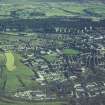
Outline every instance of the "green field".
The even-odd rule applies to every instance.
[[[56,60],[57,59],[57,55],[55,54],[47,54],[43,56],[46,60],[51,61],[49,62]]]
[[[14,56],[11,51],[9,51],[5,53],[6,59],[6,66],[9,71],[13,71],[16,67],[14,63],[15,63],[14,60]]]
[[[19,3],[16,5],[12,4],[4,5],[0,5],[1,6],[0,9],[0,19],[11,18],[13,18],[15,13],[15,16],[16,14],[15,19],[16,17],[25,19],[38,18],[43,18],[57,16],[69,16],[73,17],[74,16],[90,18],[95,19],[100,19],[105,18],[105,4],[99,3],[98,4],[94,2],[90,3],[82,3],[84,4],[69,2],[62,2],[56,3],[52,2],[44,3],[39,2],[36,2],[32,3],[27,3],[24,5]],[[12,14],[12,11],[14,11],[16,12]],[[43,14],[45,15],[40,15],[40,13]],[[39,15],[36,14],[38,13]]]
[[[20,87],[21,87],[21,85],[18,79],[17,78],[18,75],[26,85],[27,87],[31,85],[32,81],[31,82],[30,78],[33,74],[33,73],[30,68],[26,67],[25,65],[20,62],[21,56],[17,54],[14,54],[14,61],[16,68],[12,71],[7,70],[7,81],[6,90],[14,90]]]
[[[70,49],[64,49],[63,51],[64,55],[72,56],[76,55],[80,53],[78,50]]]

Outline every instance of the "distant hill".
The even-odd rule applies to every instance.
[[[105,3],[105,0],[0,0],[0,2],[7,3],[13,3],[26,2],[75,2],[79,3],[92,2],[98,2]]]

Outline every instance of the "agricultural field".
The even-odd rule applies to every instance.
[[[11,101],[7,103],[5,102],[0,101],[0,105],[20,105],[18,104],[23,105],[62,105],[66,102],[39,102],[35,103],[30,101],[31,102],[15,102],[17,101],[13,102],[15,101],[11,102]],[[9,101],[8,99],[7,101]]]
[[[23,4],[8,4],[4,5],[0,4],[0,19],[9,18],[20,18],[27,19],[31,18],[29,19],[36,18],[43,18],[59,16],[65,16],[70,17],[68,16],[73,17],[73,16],[82,17],[96,19],[100,19],[104,18],[105,14],[104,8],[105,10],[105,4],[99,3],[97,6],[97,3],[87,3],[79,4],[81,3],[76,3],[70,2],[72,3],[66,2],[55,3],[53,2],[49,3],[33,2],[35,3]]]
[[[10,58],[11,54],[7,54],[6,56],[9,56],[8,59],[9,60],[11,60],[9,61],[14,60],[14,64],[13,61],[12,62],[7,61],[7,68],[6,72],[7,76],[7,81],[6,90],[12,91],[10,90],[16,90],[17,88],[17,87],[21,86],[22,88],[22,83],[21,85],[18,79],[19,78],[21,78],[25,84],[26,88],[27,87],[32,84],[31,77],[33,74],[33,73],[30,68],[26,67],[25,65],[20,62],[21,56],[17,54],[14,54],[13,53],[12,58],[13,56],[14,55],[14,57],[12,60],[11,57]],[[14,67],[15,65],[15,68],[12,68]],[[11,64],[9,63],[13,63]],[[13,64],[13,67],[12,66]]]

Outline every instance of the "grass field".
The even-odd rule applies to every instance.
[[[63,51],[64,55],[73,56],[79,54],[80,52],[76,50],[72,49],[64,49]]]
[[[14,54],[14,65],[17,67],[12,71],[8,71],[7,69],[7,81],[6,90],[14,90],[18,88],[20,87],[18,86],[21,86],[20,82],[18,81],[17,76],[19,76],[23,81],[26,85],[27,87],[29,84],[29,87],[32,82],[30,79],[30,78],[33,74],[34,73],[30,70],[31,69],[25,66],[25,65],[20,62],[21,56],[17,54]]]
[[[9,51],[5,53],[6,59],[6,66],[9,71],[13,71],[16,67],[14,63],[15,63],[14,60],[14,56],[11,51]]]
[[[46,60],[51,61],[52,61],[56,60],[57,56],[56,54],[47,54],[43,56]]]

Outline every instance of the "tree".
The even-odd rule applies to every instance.
[[[6,62],[4,52],[1,48],[0,50],[0,95],[4,95],[5,88],[6,86],[7,80],[6,67]]]
[[[0,95],[4,95],[5,93],[5,89],[7,81],[7,75],[5,70],[6,68],[0,65]]]

